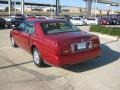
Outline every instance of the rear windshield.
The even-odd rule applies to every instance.
[[[79,18],[72,18],[75,20],[82,20]]]
[[[78,28],[69,22],[67,21],[62,21],[60,22],[52,22],[42,23],[41,25],[43,29],[46,34],[53,34],[60,33],[71,32],[80,31]]]
[[[89,20],[96,20],[94,19],[86,19]]]
[[[24,18],[13,18],[13,20],[20,21],[24,20],[22,19]]]
[[[108,20],[107,18],[103,18],[101,19]]]
[[[112,18],[112,20],[118,20],[118,18]]]

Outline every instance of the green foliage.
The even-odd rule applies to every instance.
[[[116,36],[120,36],[120,28],[114,27],[107,27],[99,25],[93,25],[95,26],[91,26],[90,29],[91,32],[99,32],[103,34],[106,34]]]

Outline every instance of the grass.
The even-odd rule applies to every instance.
[[[93,25],[95,26],[91,26],[90,29],[91,32],[98,32],[102,34],[106,34],[114,36],[120,36],[120,28],[116,27],[107,27],[99,25]]]

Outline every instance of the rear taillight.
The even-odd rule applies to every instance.
[[[103,22],[106,22],[104,19]]]
[[[99,47],[100,45],[100,41],[98,36],[94,35],[92,35],[91,38],[92,44],[92,48]]]
[[[95,38],[92,42],[92,48],[95,48],[100,46],[100,42],[98,37],[96,40]]]
[[[109,24],[109,22],[106,23]]]

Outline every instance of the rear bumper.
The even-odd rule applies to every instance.
[[[48,63],[54,65],[54,66],[58,66],[62,67],[62,66],[75,64],[87,61],[91,59],[95,58],[99,56],[101,56],[101,48],[100,47],[92,50],[91,50],[83,52],[81,52],[73,54],[68,55],[56,56],[52,56]]]
[[[85,23],[88,25],[98,25],[98,23]]]
[[[77,25],[84,25],[84,23],[79,22],[75,22],[72,24]]]

